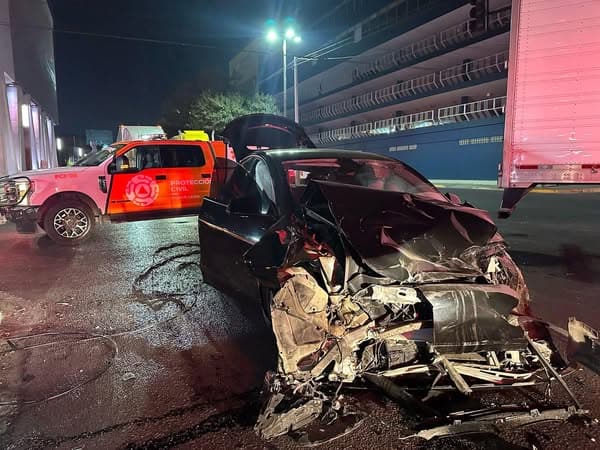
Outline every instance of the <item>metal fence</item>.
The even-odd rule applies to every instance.
[[[444,70],[401,82],[342,101],[327,105],[318,108],[301,114],[301,122],[315,122],[334,118],[339,116],[396,102],[405,98],[432,91],[444,87],[455,85],[496,73],[500,73],[507,70],[508,52],[499,53],[451,67]]]
[[[506,27],[510,25],[512,11],[510,6],[491,12],[488,16],[488,27],[491,29],[498,29]]]
[[[370,122],[347,127],[324,131],[312,136],[312,141],[324,144],[346,140],[394,133],[411,129],[426,127],[503,115],[506,103],[506,97],[504,96],[440,108],[436,110],[430,110],[417,113]]]
[[[482,58],[445,69],[439,72],[439,81],[442,86],[454,85],[480,78],[496,73],[500,73],[506,71],[508,66],[508,51],[504,51],[499,53]]]
[[[478,101],[445,107],[438,110],[438,123],[448,123],[473,120],[487,117],[504,115],[506,103],[506,96],[502,97],[491,98]]]
[[[353,81],[368,79],[375,76],[379,73],[387,71],[395,67],[406,64],[412,61],[423,57],[443,49],[457,45],[473,37],[471,30],[471,20],[466,20],[444,30],[417,41],[374,59],[370,63],[362,65],[354,69],[353,76]],[[510,26],[511,12],[511,8],[509,6],[489,13],[488,17],[488,25],[489,29],[494,30]]]

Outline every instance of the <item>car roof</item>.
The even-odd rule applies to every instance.
[[[292,149],[278,149],[253,151],[249,156],[255,155],[262,156],[281,162],[297,160],[298,159],[319,159],[342,158],[350,158],[369,159],[401,162],[388,156],[379,154],[364,152],[356,150],[331,149],[323,148],[294,148]]]
[[[179,144],[184,145],[190,145],[197,144],[200,142],[204,142],[206,141],[194,140],[168,139],[154,139],[150,140],[142,140],[120,141],[116,142],[110,145],[131,145],[129,144],[138,145],[175,145]]]

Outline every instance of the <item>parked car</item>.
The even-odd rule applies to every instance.
[[[351,414],[339,396],[341,387],[357,383],[378,387],[420,414],[447,426],[460,416],[439,413],[405,389],[416,388],[423,396],[438,392],[456,391],[468,396],[474,391],[495,388],[519,390],[558,379],[566,365],[555,347],[546,324],[531,315],[528,291],[520,270],[507,252],[507,246],[488,213],[461,201],[456,195],[444,195],[411,167],[386,156],[355,151],[304,148],[255,151],[241,161],[225,181],[206,198],[199,214],[199,234],[203,280],[237,297],[256,301],[270,321],[278,348],[278,369],[266,377],[266,400],[256,428],[266,439],[302,429],[319,418],[321,425]],[[509,411],[515,421],[563,419],[582,412],[576,409],[544,411],[534,418],[528,411]],[[477,419],[507,423],[507,410],[492,409],[461,413],[460,420]],[[427,438],[441,434],[449,428],[422,435]]]
[[[224,141],[207,142],[179,140],[151,139],[115,143],[89,155],[70,167],[27,171],[7,177],[0,178],[0,223],[4,217],[17,224],[17,230],[21,232],[33,232],[38,225],[58,244],[75,245],[90,237],[97,220],[108,220],[114,222],[154,219],[197,214],[204,197],[210,190],[211,178],[217,159],[227,159],[227,150]]]

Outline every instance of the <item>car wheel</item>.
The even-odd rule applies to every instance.
[[[61,245],[77,245],[84,241],[90,237],[95,226],[95,216],[89,207],[85,204],[76,200],[67,200],[55,204],[49,207],[46,212],[43,219],[44,229],[50,238],[57,243]]]

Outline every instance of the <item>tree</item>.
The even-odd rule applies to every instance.
[[[279,114],[274,98],[266,94],[256,94],[252,97],[248,97],[238,93],[216,93],[209,91],[205,91],[191,104],[187,126],[192,129],[202,129],[210,132],[213,130],[219,132],[223,130],[227,124],[237,117],[248,114],[257,113],[264,113]]]
[[[162,117],[158,123],[163,126],[168,136],[176,134],[179,130],[190,129],[189,120],[191,105],[197,100],[200,93],[206,90],[212,90],[219,92],[227,90],[228,86],[228,80],[222,76],[222,69],[215,67],[205,69],[201,72],[189,77],[186,81],[178,83],[176,88],[165,100],[162,106]]]

